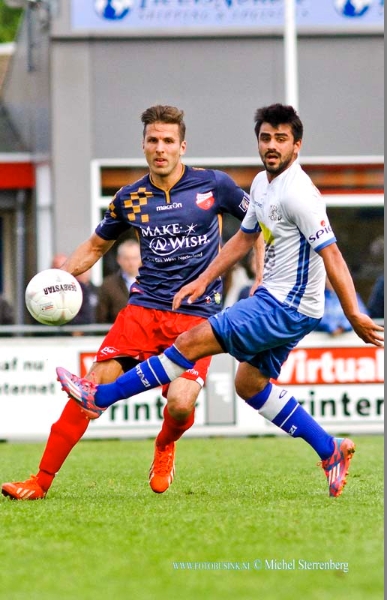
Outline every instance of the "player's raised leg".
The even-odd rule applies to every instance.
[[[335,497],[340,496],[346,483],[351,458],[355,450],[355,445],[352,440],[345,438],[335,438],[324,430],[287,390],[269,381],[258,369],[247,363],[240,363],[236,378],[236,390],[243,399],[263,416],[292,437],[301,437],[314,449],[321,459],[320,463],[327,478],[329,489],[329,495]],[[257,393],[253,393],[257,389],[261,390]]]

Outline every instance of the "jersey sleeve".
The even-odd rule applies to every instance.
[[[232,178],[222,171],[214,171],[214,173],[217,185],[218,195],[220,210],[223,213],[229,213],[235,217],[240,221],[244,220],[250,201],[249,195],[232,180]]]
[[[258,222],[256,214],[254,208],[253,203],[251,203],[243,220],[240,229],[245,233],[250,234],[260,232],[261,228]]]
[[[256,233],[262,230],[258,221],[255,209],[253,200],[254,196],[254,192],[257,179],[257,175],[253,181],[251,188],[250,195],[251,200],[248,209],[244,218],[241,224],[241,230],[245,233]]]
[[[103,220],[100,222],[95,230],[95,233],[105,240],[115,240],[125,231],[130,228],[130,224],[125,220],[122,214],[120,196],[121,189],[119,190],[110,203],[105,213]]]
[[[283,207],[289,220],[293,221],[311,246],[314,251],[318,252],[325,247],[336,242],[336,238],[329,221],[326,211],[325,201],[316,187],[310,181],[310,185],[304,187],[302,191],[295,196],[291,195],[284,200]]]

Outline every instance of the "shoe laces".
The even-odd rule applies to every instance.
[[[27,480],[23,481],[14,482],[14,485],[17,486],[25,486],[29,484],[35,485],[40,487],[40,486],[37,480],[37,476],[33,474],[31,474],[29,478]]]
[[[174,446],[170,444],[164,447],[164,449],[158,448],[156,445],[157,458],[155,462],[157,463],[157,473],[162,474],[169,474],[173,466],[173,458],[174,454],[173,452]]]

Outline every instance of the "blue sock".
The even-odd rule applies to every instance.
[[[265,388],[247,401],[249,405],[258,410],[260,414],[287,433],[293,437],[300,437],[310,444],[322,460],[328,458],[332,453],[334,449],[333,437],[326,432],[305,410],[288,391],[277,386],[269,382]]]
[[[195,365],[183,356],[175,346],[171,346],[161,356],[154,356],[136,366],[121,376],[113,383],[99,385],[95,397],[95,401],[96,405],[102,408],[106,408],[118,401],[132,396],[167,383],[178,377],[184,372]]]

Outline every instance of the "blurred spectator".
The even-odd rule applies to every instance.
[[[326,332],[332,336],[336,336],[348,331],[352,331],[352,327],[344,313],[337,295],[333,289],[332,285],[328,278],[326,278],[325,297],[325,305],[324,314],[319,324],[315,330],[316,331]],[[357,298],[360,311],[366,314],[369,314],[359,294],[357,294]]]
[[[255,252],[250,252],[247,256],[247,260],[245,268],[248,278],[248,280],[245,285],[240,288],[239,293],[236,299],[237,300],[248,298],[253,284],[256,279],[257,263],[257,258]]]
[[[380,275],[376,280],[372,288],[370,296],[368,302],[367,307],[370,317],[378,319],[384,319],[384,275]]]
[[[0,296],[0,325],[13,325],[14,323],[14,312],[12,307],[8,302],[3,296]]]
[[[250,252],[242,259],[237,267],[231,273],[231,283],[225,296],[224,307],[230,306],[240,299],[247,298],[250,294],[253,284],[256,283],[256,287],[261,283],[263,275],[265,246],[262,234],[255,244],[254,250]]]
[[[57,269],[61,268],[64,263],[66,262],[67,258],[67,256],[66,255],[62,253],[59,253],[53,256],[51,263],[51,268],[55,268]]]
[[[249,291],[253,282],[250,279],[246,269],[242,262],[241,262],[234,265],[230,270],[225,273],[223,280],[223,308],[232,306],[238,299],[241,289],[248,287]]]
[[[74,319],[70,323],[71,325],[96,324],[96,314],[99,297],[99,288],[93,284],[90,278],[91,276],[91,270],[89,270],[76,277],[82,289],[83,295],[83,301],[80,310]]]
[[[136,279],[141,262],[140,247],[138,242],[132,239],[123,242],[118,246],[116,260],[120,268],[117,272],[105,277],[99,290],[99,296],[96,314],[97,323],[113,323],[120,310],[126,306],[129,296],[130,288]]]
[[[76,277],[82,289],[83,295],[83,301],[80,310],[74,319],[68,325],[75,325],[96,324],[96,311],[98,300],[99,288],[92,283],[90,278],[91,274],[90,270]],[[67,259],[66,254],[58,253],[53,258],[51,264],[51,268],[61,268]]]
[[[384,237],[380,234],[371,242],[366,252],[359,257],[361,259],[361,263],[356,273],[356,280],[368,283],[374,283],[384,269]]]

